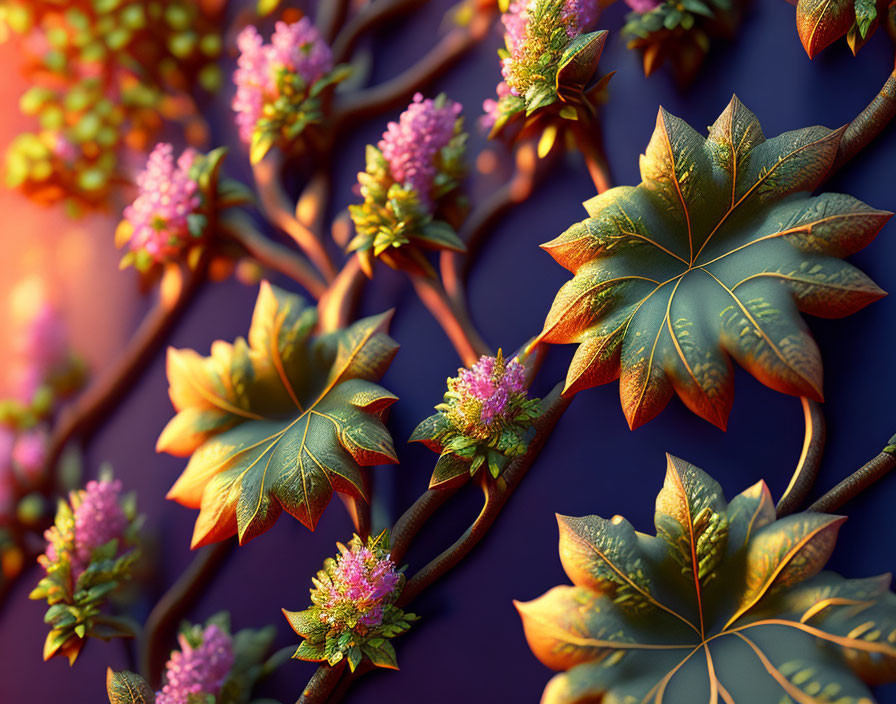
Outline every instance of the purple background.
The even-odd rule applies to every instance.
[[[771,391],[738,368],[737,395],[727,434],[692,415],[676,399],[658,419],[631,434],[620,410],[616,383],[582,393],[566,414],[540,458],[478,551],[413,605],[422,620],[398,645],[400,671],[364,676],[347,699],[360,704],[388,701],[536,701],[551,673],[530,655],[511,599],[527,600],[566,580],[557,558],[555,513],[625,515],[640,530],[651,531],[654,496],[662,483],[666,450],[714,474],[729,497],[763,477],[777,497],[786,485],[804,439],[800,402]],[[854,60],[843,41],[810,63],[796,36],[793,7],[782,0],[759,0],[733,43],[719,43],[690,91],[679,93],[665,71],[645,80],[637,54],[626,50],[618,32],[625,9],[617,2],[600,24],[612,32],[600,67],[617,71],[605,115],[607,145],[616,183],[637,183],[637,160],[651,134],[659,104],[698,128],[711,124],[735,92],[759,117],[767,135],[820,122],[833,128],[849,121],[876,93],[892,67],[892,49],[881,31]],[[513,348],[538,331],[556,290],[569,276],[537,247],[585,215],[580,203],[594,193],[583,164],[573,157],[533,199],[503,220],[473,270],[470,288],[474,318],[492,345]],[[892,403],[896,300],[886,298],[844,321],[808,320],[825,360],[829,443],[817,488],[824,491],[878,452],[896,428]],[[381,503],[392,519],[426,487],[435,455],[404,442],[417,422],[430,413],[459,362],[442,333],[399,276],[380,270],[363,303],[364,314],[396,307],[392,333],[402,347],[383,384],[399,396],[390,423],[402,464],[374,471]],[[351,532],[350,520],[335,500],[314,535],[285,515],[270,532],[236,552],[192,616],[197,621],[229,608],[235,628],[277,624],[278,647],[297,642],[279,611],[306,607],[310,576]],[[162,499],[185,462],[153,453],[154,441],[171,414],[161,355],[88,449],[89,468],[107,459],[139,497],[149,532],[157,537],[161,559],[154,598],[191,560],[188,543],[196,513]],[[0,703],[103,702],[105,666],[126,666],[119,644],[91,643],[73,670],[61,659],[41,665],[44,605],[26,599],[36,577],[35,572],[21,581],[0,618]],[[886,572],[896,566],[896,549],[891,522],[896,483],[892,478],[851,504],[831,567],[853,578]],[[174,334],[170,344],[207,351],[212,340],[246,334],[256,290],[230,281],[207,286]],[[441,0],[376,40],[373,81],[394,75],[431,47],[448,3]],[[847,192],[876,207],[894,209],[895,129],[832,181],[830,190]],[[498,80],[496,33],[436,86],[464,104],[470,125]],[[451,542],[478,511],[478,496],[472,493],[450,505],[426,531],[408,558],[414,568]],[[363,145],[376,139],[396,112],[357,129],[339,154],[335,205],[348,205],[355,173],[363,167]],[[892,223],[854,262],[886,290],[896,289],[896,242]],[[258,692],[285,702],[295,701],[315,667],[291,660]],[[561,378],[572,348],[554,349],[535,389],[540,395]],[[879,702],[896,704],[896,686],[879,689]],[[245,169],[245,156],[235,153],[228,164],[234,175]],[[484,141],[477,133],[471,147],[477,151]]]

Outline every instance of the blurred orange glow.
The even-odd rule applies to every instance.
[[[9,369],[17,323],[26,319],[44,295],[59,307],[66,319],[75,349],[95,370],[108,362],[128,337],[138,300],[133,272],[119,272],[118,263],[121,254],[115,249],[113,236],[117,218],[113,214],[91,215],[74,221],[66,216],[61,206],[42,207],[0,184],[0,301],[0,329],[6,331],[0,350],[0,369]],[[12,68],[0,83],[0,104],[7,106],[0,118],[0,163],[9,143],[16,134],[35,127],[31,119],[20,115],[16,106],[27,85],[14,68],[20,64],[16,43],[0,45],[0,65]],[[0,396],[9,392],[8,380],[4,372],[0,376]]]

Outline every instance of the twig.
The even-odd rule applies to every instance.
[[[875,138],[876,138],[896,115],[896,70],[889,77],[879,93],[865,109],[849,124],[840,141],[837,156],[829,175],[836,171],[856,155]]]
[[[573,399],[562,395],[563,384],[559,383],[544,400],[546,410],[535,423],[537,431],[526,452],[509,465],[498,482],[485,481],[486,502],[478,518],[458,541],[422,569],[406,584],[398,601],[398,606],[406,606],[419,594],[463,559],[483,537],[540,452],[555,425]],[[454,491],[429,490],[399,519],[392,532],[393,547],[390,555],[395,562],[400,562],[410,541],[422,525]],[[311,682],[296,704],[338,704],[356,679],[374,668],[364,659],[353,673],[334,674],[326,664],[319,667],[311,681],[325,684],[329,687],[325,691],[322,686],[315,690],[318,698],[306,698]]]
[[[159,600],[151,612],[146,621],[140,647],[139,661],[141,674],[157,690],[160,683],[164,664],[168,656],[168,649],[173,641],[174,632],[179,622],[187,611],[200,597],[203,591],[214,578],[238,543],[232,538],[200,549],[187,569]]]
[[[344,660],[335,666],[324,664],[320,665],[295,704],[322,704],[331,700],[330,696],[338,684],[345,668]]]
[[[335,63],[341,63],[349,60],[358,42],[364,34],[373,30],[400,15],[425,5],[428,0],[380,0],[369,4],[355,16],[350,19],[339,33],[333,43],[333,54]]]
[[[342,269],[321,298],[318,305],[319,317],[319,326],[322,332],[332,331],[345,327],[351,318],[367,278],[360,266],[360,262],[357,255],[353,255],[345,264]]]
[[[345,23],[347,18],[350,4],[350,0],[328,0],[318,4],[318,10],[315,20],[315,24],[327,43],[332,43],[340,29]]]
[[[280,173],[282,165],[282,156],[278,150],[271,150],[267,156],[252,167],[263,211],[270,221],[289,235],[305,253],[321,273],[328,283],[337,275],[320,237],[298,218],[288,196],[284,191],[280,182]]]
[[[512,178],[472,211],[458,232],[466,247],[466,252],[462,253],[447,250],[441,253],[440,267],[444,285],[451,299],[456,306],[466,306],[464,283],[470,264],[488,233],[492,231],[497,221],[514,206],[520,204],[530,197],[540,175],[547,171],[545,167],[539,168],[547,159],[539,160],[537,156],[537,149],[534,141],[526,141],[516,150],[515,169]]]
[[[576,145],[582,153],[591,178],[599,194],[603,193],[613,186],[609,166],[604,149],[602,124],[595,110],[591,105],[587,103],[587,109],[580,113],[583,119],[572,121],[571,128],[576,139]]]
[[[404,557],[412,541],[419,531],[445,502],[456,493],[457,488],[447,488],[445,489],[429,489],[420,496],[404,513],[396,522],[392,530],[390,557],[395,564],[400,564]]]
[[[885,476],[896,467],[896,435],[890,440],[882,452],[868,462],[825,494],[809,507],[808,511],[827,513],[834,512]]]
[[[826,440],[826,424],[821,404],[802,396],[801,400],[805,421],[805,437],[801,455],[790,482],[777,505],[777,514],[779,518],[797,511],[813,488],[818,474]]]
[[[160,299],[146,316],[115,363],[98,376],[73,402],[62,410],[49,441],[40,491],[45,494],[49,493],[55,476],[55,466],[69,441],[77,436],[84,443],[97,428],[102,419],[117,406],[122,399],[134,386],[136,381],[154,356],[199,289],[205,278],[208,261],[207,251],[194,270],[185,266],[185,279],[175,302],[167,304]]]
[[[263,266],[291,278],[304,288],[316,299],[320,299],[327,290],[327,286],[315,268],[301,255],[266,237],[255,228],[253,223],[247,217],[235,222],[231,220],[222,222],[220,226],[221,232],[239,244],[243,249]]]
[[[367,119],[404,104],[412,95],[449,69],[459,58],[473,47],[485,36],[491,23],[491,15],[476,16],[470,25],[453,29],[438,42],[428,54],[401,74],[379,85],[352,95],[336,106],[333,117],[333,130],[336,134],[343,128],[355,125],[360,120]]]
[[[479,516],[456,542],[419,571],[408,581],[398,601],[400,607],[410,603],[423,591],[460,562],[481,541],[540,452],[554,426],[570,403],[572,398],[562,396],[563,383],[557,385],[544,401],[546,410],[535,423],[537,431],[526,452],[511,463],[497,481],[484,480],[485,501]]]
[[[418,296],[443,329],[465,365],[470,367],[477,362],[480,356],[489,353],[489,349],[473,326],[465,312],[457,309],[449,299],[439,279],[411,273],[410,277]]]

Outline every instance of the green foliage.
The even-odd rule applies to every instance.
[[[812,513],[793,514],[778,521],[768,489],[762,481],[726,503],[718,484],[696,467],[670,456],[664,487],[657,500],[655,538],[638,532],[622,517],[559,518],[561,563],[574,586],[558,586],[532,602],[517,604],[531,649],[544,664],[564,672],[551,679],[541,700],[545,704],[583,704],[596,701],[639,702],[749,701],[754,702],[833,702],[872,704],[868,685],[896,680],[896,596],[888,590],[890,577],[850,580],[822,570],[831,553],[843,518]]]
[[[136,636],[131,620],[107,614],[104,608],[122,584],[131,580],[134,567],[141,555],[138,543],[138,534],[143,519],[137,517],[134,495],[130,495],[121,502],[129,525],[120,540],[114,539],[94,549],[89,562],[79,574],[73,573],[72,560],[75,550],[75,511],[82,500],[82,492],[71,492],[70,503],[60,499],[53,528],[46,533],[49,545],[48,552],[37,559],[46,573],[28,597],[34,600],[45,600],[49,606],[44,619],[51,628],[44,645],[44,661],[62,654],[72,666],[89,638],[109,639]]]
[[[72,215],[104,203],[122,175],[119,158],[122,149],[144,150],[165,120],[183,122],[192,141],[204,139],[205,131],[189,93],[199,89],[216,90],[222,79],[216,62],[221,52],[221,38],[217,27],[219,4],[167,0],[147,4],[137,0],[67,4],[48,0],[1,0],[0,5],[0,33],[6,30],[37,40],[25,44],[26,72],[35,84],[21,99],[21,112],[38,120],[35,131],[21,134],[11,144],[6,154],[5,177],[8,185],[43,203],[65,201]]]
[[[666,61],[670,63],[677,78],[681,84],[688,84],[693,79],[710,49],[712,36],[731,36],[739,20],[742,2],[737,0],[665,0],[645,12],[632,12],[627,15],[621,34],[628,39],[628,47],[642,51],[644,74],[649,76]]]
[[[255,126],[250,147],[250,159],[253,164],[260,162],[271,148],[277,145],[286,150],[295,145],[305,130],[311,125],[321,124],[324,119],[321,97],[325,90],[349,77],[351,73],[351,66],[341,63],[309,86],[299,73],[280,67],[276,77],[276,96],[265,104],[263,114]]]
[[[311,591],[312,606],[301,612],[282,611],[293,630],[304,638],[292,658],[315,662],[327,662],[331,667],[345,661],[353,672],[365,657],[376,667],[398,669],[395,650],[389,640],[407,632],[418,617],[399,608],[394,603],[400,595],[405,583],[403,574],[391,592],[375,605],[365,604],[360,608],[351,603],[330,604],[331,589],[339,583],[336,560],[328,558],[313,581],[314,587]],[[372,554],[372,560],[388,560],[388,536],[385,531],[378,536],[369,538],[365,544],[356,534],[348,547],[338,544],[342,555],[365,546]],[[365,625],[365,616],[369,614],[371,607],[381,609],[381,620],[375,625]]]
[[[766,140],[756,117],[735,98],[703,138],[682,121],[661,110],[655,132],[641,161],[641,185],[614,188],[584,204],[590,216],[543,247],[575,277],[561,288],[548,315],[540,341],[579,344],[567,376],[567,393],[619,379],[623,410],[632,429],[657,415],[676,392],[692,411],[724,429],[734,397],[730,356],[772,389],[820,400],[822,368],[819,352],[798,311],[825,317],[843,317],[884,295],[863,273],[839,259],[866,246],[891,216],[842,194],[808,195],[821,184],[834,161],[842,132],[814,126]]]
[[[183,505],[200,509],[193,536],[193,547],[222,540],[236,533],[243,544],[270,528],[284,509],[312,530],[335,490],[367,500],[360,467],[396,462],[392,439],[382,420],[396,398],[375,383],[385,373],[398,347],[386,333],[390,313],[364,319],[343,330],[312,337],[318,314],[299,297],[262,282],[247,341],[239,337],[234,343],[214,342],[211,357],[203,357],[192,350],[168,350],[168,375],[171,399],[178,413],[168,424],[157,442],[157,450],[191,457],[188,466],[167,495]]]
[[[450,224],[436,215],[444,214],[450,217],[464,208],[465,203],[459,187],[466,170],[464,159],[468,134],[463,131],[463,119],[458,117],[453,138],[435,156],[436,173],[430,194],[420,194],[408,185],[396,182],[381,151],[373,145],[367,145],[365,171],[357,174],[363,203],[349,206],[349,212],[355,225],[356,235],[347,246],[347,251],[357,253],[365,273],[372,277],[374,259],[379,259],[392,268],[428,275],[434,274],[432,267],[420,250],[449,250],[463,252],[465,247]],[[443,107],[447,99],[443,93],[434,100],[437,109]],[[432,207],[423,200],[430,198]]]

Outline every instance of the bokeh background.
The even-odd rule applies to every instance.
[[[349,694],[348,702],[536,702],[551,673],[530,654],[511,599],[530,599],[566,580],[559,564],[555,514],[626,515],[639,530],[652,530],[653,502],[663,480],[665,451],[686,459],[715,475],[729,497],[763,477],[778,497],[787,484],[804,439],[799,400],[772,392],[738,369],[736,402],[726,434],[695,417],[675,399],[661,416],[636,432],[629,431],[620,410],[617,384],[582,392],[565,415],[541,456],[479,549],[414,604],[422,621],[398,644],[400,671],[366,675]],[[617,71],[604,113],[607,148],[617,184],[637,183],[637,157],[649,141],[659,104],[698,128],[711,124],[734,93],[759,116],[767,136],[815,123],[835,127],[850,121],[878,91],[894,65],[891,46],[882,31],[854,59],[842,41],[810,63],[797,39],[793,7],[783,0],[755,0],[735,41],[718,42],[692,88],[681,93],[665,71],[645,80],[638,56],[626,49],[618,31],[626,8],[619,3],[605,13],[599,25],[612,31],[600,68]],[[42,286],[63,306],[76,346],[97,370],[110,361],[131,334],[147,304],[138,294],[133,272],[119,272],[112,238],[113,214],[70,221],[59,210],[41,210],[13,192],[0,192],[0,323],[5,328]],[[594,194],[582,161],[571,157],[536,194],[497,227],[473,268],[469,289],[474,317],[490,344],[512,349],[538,331],[553,296],[568,274],[537,247],[585,215],[580,203]],[[823,492],[875,454],[896,429],[893,401],[896,298],[885,298],[845,321],[808,320],[824,356],[829,441],[817,488]],[[430,412],[459,363],[452,348],[402,278],[381,270],[362,301],[363,314],[396,308],[392,333],[402,347],[383,384],[400,397],[389,420],[402,464],[374,470],[380,524],[396,517],[426,486],[435,455],[404,442],[418,421]],[[129,488],[135,489],[160,561],[143,610],[186,568],[194,513],[163,498],[185,462],[154,453],[154,441],[171,414],[161,354],[87,449],[89,472],[108,460]],[[231,611],[235,628],[277,625],[277,647],[297,641],[279,611],[306,606],[310,577],[352,528],[338,501],[333,503],[313,535],[286,516],[268,533],[234,554],[191,617],[199,621],[224,608]],[[44,605],[26,599],[38,576],[35,570],[20,581],[0,616],[0,703],[104,702],[104,669],[127,667],[121,644],[91,643],[72,670],[63,660],[41,663]],[[896,499],[896,476],[844,507],[848,517],[830,567],[852,577],[876,575],[896,568],[892,505]],[[257,290],[232,280],[207,285],[171,337],[171,345],[207,352],[211,341],[245,335]],[[371,43],[373,82],[395,75],[432,46],[450,1],[432,0],[424,11],[387,29]],[[830,182],[830,190],[847,192],[878,208],[896,209],[896,129],[892,129]],[[442,91],[464,103],[470,128],[498,79],[497,32],[426,93]],[[450,543],[476,515],[479,497],[472,492],[449,506],[420,538],[407,559],[417,567]],[[337,153],[335,208],[353,203],[352,184],[364,161],[364,145],[377,139],[395,113],[359,127]],[[890,223],[872,245],[851,260],[886,290],[896,290],[896,225]],[[260,691],[283,702],[295,701],[315,666],[291,660]],[[0,104],[11,106],[25,87],[15,76],[15,48],[0,47]],[[553,349],[535,390],[543,394],[562,376],[572,349]],[[219,141],[233,140],[225,92],[209,109]],[[0,147],[22,126],[11,108],[0,119]],[[231,175],[248,178],[247,157],[238,147],[227,162]],[[877,690],[880,704],[896,704],[896,685]],[[477,132],[470,144],[475,152],[485,143]]]

